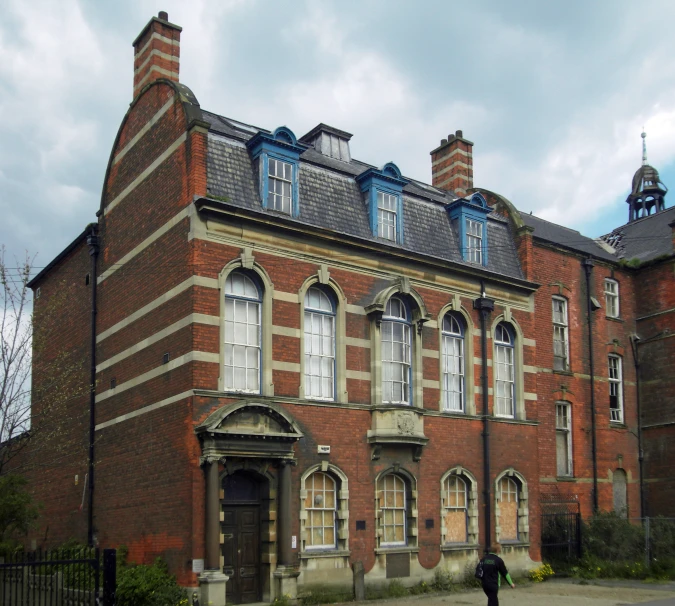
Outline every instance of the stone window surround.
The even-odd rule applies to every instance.
[[[457,414],[476,415],[474,361],[474,325],[469,312],[462,305],[457,294],[452,301],[441,308],[437,321],[438,325],[439,353],[439,412],[456,415]],[[445,411],[443,407],[442,381],[443,371],[442,349],[443,345],[443,319],[448,312],[453,312],[461,316],[465,321],[464,344],[464,402],[465,408],[464,412],[452,411]]]
[[[237,270],[248,271],[255,274],[262,284],[261,327],[262,332],[261,339],[261,396],[274,396],[274,388],[272,374],[272,305],[274,286],[269,276],[262,266],[255,262],[251,249],[247,248],[242,250],[240,256],[226,264],[221,271],[218,279],[220,298],[220,336],[219,353],[220,351],[219,389],[231,393],[238,393],[225,390],[224,381],[224,349],[222,345],[224,341],[225,321],[225,282],[230,273]]]
[[[326,461],[322,461],[320,464],[316,464],[306,469],[300,480],[300,558],[319,557],[330,555],[349,555],[349,492],[347,475],[338,467]],[[336,549],[314,549],[305,547],[306,539],[305,525],[308,516],[305,507],[305,500],[307,496],[307,491],[305,487],[307,479],[316,472],[322,472],[331,476],[336,482]]]
[[[332,279],[326,265],[321,265],[317,273],[307,278],[299,289],[298,294],[300,309],[300,382],[299,395],[300,399],[305,399],[305,363],[304,340],[304,304],[306,292],[309,288],[318,284],[330,289],[334,296],[336,305],[335,316],[335,357],[335,402],[348,403],[348,395],[346,387],[346,312],[347,300],[343,290],[336,281]]]
[[[505,541],[504,544],[523,543],[529,543],[529,500],[527,482],[524,476],[512,468],[509,468],[498,474],[494,481],[495,523],[495,541],[501,543],[500,536],[501,531],[500,522],[500,501],[499,484],[502,478],[508,477],[515,481],[518,488],[518,502],[517,519],[518,539]]]
[[[398,296],[407,302],[411,310],[412,320],[411,324],[412,348],[411,362],[412,366],[412,401],[410,405],[400,405],[423,408],[423,366],[421,329],[424,323],[430,319],[422,297],[410,286],[409,278],[401,277],[391,286],[379,292],[372,303],[364,308],[370,320],[371,356],[371,402],[375,405],[382,405],[382,350],[380,326],[387,302],[393,296]]]
[[[445,537],[447,531],[443,523],[445,508],[444,497],[445,483],[446,479],[451,476],[458,476],[466,483],[467,489],[467,540],[466,545],[477,545],[479,540],[478,496],[477,483],[475,476],[463,467],[458,465],[444,473],[440,480],[441,492],[441,547],[451,547],[458,546],[461,544],[445,542]]]
[[[376,552],[379,553],[406,551],[417,548],[418,524],[418,513],[417,502],[418,498],[417,481],[413,474],[395,464],[394,466],[386,469],[379,473],[375,479],[375,511],[376,533]],[[384,512],[380,508],[379,486],[380,480],[390,474],[394,474],[403,480],[406,488],[406,545],[386,546],[381,546],[383,531],[380,521]]]
[[[522,330],[519,325],[509,312],[495,316],[490,331],[490,337],[493,342],[492,353],[493,371],[492,390],[494,395],[497,393],[496,380],[496,372],[494,372],[494,359],[495,361],[494,346],[496,329],[499,324],[503,322],[511,327],[514,333],[514,339],[513,348],[514,352],[515,408],[515,414],[513,418],[520,420],[526,420],[524,380],[524,361],[523,346],[524,336]],[[494,416],[494,403],[495,399],[493,394],[492,408]]]

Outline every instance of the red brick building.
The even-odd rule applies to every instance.
[[[33,477],[36,495],[45,503],[44,525],[33,539],[53,544],[74,536],[106,546],[127,545],[135,562],[163,555],[184,586],[198,586],[217,604],[226,581],[229,602],[255,602],[316,585],[352,585],[352,564],[363,562],[366,584],[429,579],[440,566],[460,576],[485,543],[498,543],[513,569],[527,569],[540,559],[540,513],[552,503],[579,502],[583,514],[615,507],[640,516],[636,375],[630,335],[664,331],[673,305],[671,239],[666,258],[644,258],[648,267],[635,270],[613,246],[520,212],[500,195],[473,187],[472,145],[459,130],[432,152],[432,186],[406,178],[393,162],[379,168],[351,158],[348,133],[321,123],[300,139],[286,126],[270,132],[205,110],[178,77],[180,29],[162,13],[148,23],[134,43],[134,97],[112,148],[97,220],[33,280],[36,313],[66,287],[71,293],[60,312],[61,337],[53,348],[81,350],[83,383],[94,364],[94,395],[72,400],[73,411],[92,413],[91,435],[85,421],[71,426],[75,446],[57,458],[41,457],[41,474]],[[671,343],[664,337],[638,346],[642,362],[644,419],[657,423],[673,411],[670,383],[660,384],[668,363],[655,352]],[[645,427],[646,462],[656,481],[667,479],[668,428]],[[667,211],[623,226],[627,234],[639,224],[663,223]],[[655,480],[648,495],[657,503],[661,489]],[[650,405],[660,389],[664,412]],[[592,307],[589,340],[589,283]]]

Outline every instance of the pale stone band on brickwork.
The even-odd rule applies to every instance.
[[[165,399],[120,416],[105,422],[96,425],[95,430],[98,431],[125,421],[156,410],[163,407],[193,396],[194,394],[194,390],[189,390]]]
[[[135,321],[156,309],[169,300],[193,286],[197,286],[218,289],[218,282],[216,279],[199,276],[192,276],[133,313],[96,336],[98,344],[113,334],[125,328]]]
[[[295,363],[280,361],[272,360],[272,368],[273,370],[289,372],[300,373],[300,363]]]
[[[184,132],[158,157],[140,174],[114,199],[104,208],[104,216],[109,213],[122,201],[158,167],[176,151],[180,145],[186,141],[188,133]]]
[[[432,162],[432,168],[443,162],[447,161],[447,159],[455,155],[461,155],[467,158],[472,158],[472,152],[468,152],[459,148],[456,148],[451,152],[440,157]]]
[[[97,278],[97,283],[100,284],[116,271],[122,267],[154,242],[167,233],[170,229],[189,216],[191,207],[186,207],[156,231],[145,239],[106,270]]]
[[[162,107],[116,155],[113,161],[113,165],[119,162],[130,150],[159,120],[173,105],[175,101],[173,94],[168,101]]]
[[[193,313],[148,337],[97,365],[96,372],[100,372],[157,342],[175,332],[193,324],[202,324],[216,326],[220,326],[220,318],[216,316],[211,316],[197,313]]]
[[[436,184],[435,187],[441,188],[456,179],[461,179],[469,183],[471,179],[468,176],[459,174],[454,174],[456,175],[453,175],[449,178]]]
[[[472,169],[472,166],[460,161],[456,161],[450,165],[436,172],[433,172],[433,177],[437,178],[453,170],[458,167],[468,169]],[[461,175],[453,175],[453,178],[458,177],[469,178]]]
[[[101,402],[113,396],[121,393],[159,376],[176,368],[192,362],[202,362],[219,363],[219,354],[210,352],[192,351],[140,375],[113,388],[96,395],[96,403]]]
[[[360,371],[347,369],[345,372],[346,379],[351,379],[369,381],[371,380],[371,373],[367,371]]]
[[[141,56],[149,47],[154,40],[157,40],[164,43],[178,47],[180,47],[180,41],[171,39],[157,32],[153,32],[148,41],[140,50],[135,53],[134,58]]]
[[[179,64],[179,57],[175,55],[171,55],[163,52],[157,49],[153,49],[145,60],[134,72],[134,74],[140,73],[148,64],[151,60],[154,55],[162,59],[169,61],[173,61]]]
[[[178,81],[179,74],[177,69],[174,71],[165,69],[161,67],[154,65],[149,69],[147,74],[136,84],[135,88],[135,92],[141,89],[143,86],[155,72],[161,76],[165,76],[169,79],[173,80]]]

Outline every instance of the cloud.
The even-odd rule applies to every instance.
[[[39,247],[44,265],[94,218],[108,157],[118,127],[131,99],[133,54],[130,44],[150,17],[165,9],[173,22],[182,26],[181,80],[193,89],[203,108],[270,129],[285,123],[300,136],[321,121],[353,133],[352,152],[355,158],[377,165],[394,160],[406,176],[430,182],[430,150],[457,128],[474,142],[475,184],[503,193],[522,209],[582,230],[621,208],[640,158],[640,131],[646,126],[650,162],[662,172],[675,162],[675,64],[671,61],[670,24],[675,16],[675,5],[665,0],[652,0],[649,10],[629,0],[573,1],[561,4],[517,0],[507,3],[485,0],[468,3],[436,1],[413,3],[401,0],[250,1],[244,0],[152,0],[100,3],[89,0],[35,1],[5,0],[0,28],[0,134],[4,143],[0,148],[0,240],[11,250]]]

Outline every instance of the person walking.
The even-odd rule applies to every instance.
[[[487,551],[481,561],[483,566],[483,575],[481,579],[483,590],[488,598],[488,606],[499,606],[498,593],[502,576],[512,588],[516,588],[510,576],[503,560],[492,549]]]

